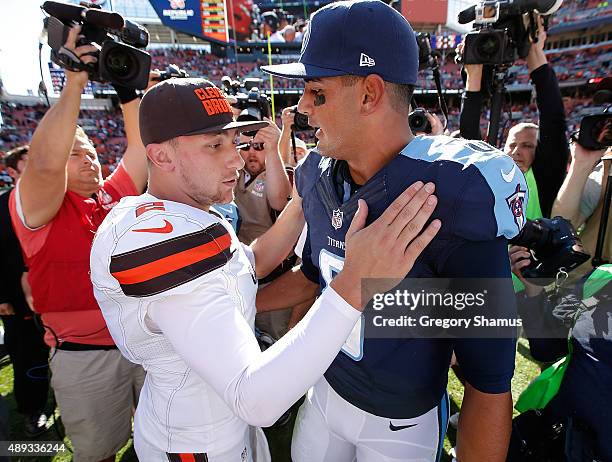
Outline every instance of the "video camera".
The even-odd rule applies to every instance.
[[[101,10],[100,6],[84,2],[80,5],[51,1],[45,1],[42,6],[43,10],[50,15],[47,22],[48,43],[52,50],[52,61],[70,71],[87,71],[91,81],[106,82],[136,89],[145,89],[148,83],[151,60],[150,55],[141,49],[148,45],[149,33],[143,26],[125,19],[116,12]],[[70,28],[75,22],[82,25],[81,33],[82,37],[77,42],[77,46],[92,44],[99,49],[96,63],[85,64],[73,53],[64,47]]]
[[[415,134],[420,132],[430,134],[432,131],[432,127],[426,115],[427,111],[422,108],[418,108],[409,113],[409,124],[411,131]]]
[[[243,110],[247,109],[250,115],[257,120],[262,120],[266,117],[271,117],[271,104],[270,99],[260,88],[264,80],[257,78],[247,78],[242,81],[238,80],[232,80],[229,76],[224,76],[221,80],[223,88],[226,94],[234,97],[238,101],[232,105],[239,109]]]
[[[172,78],[188,78],[189,74],[185,70],[180,68],[175,64],[169,64],[164,71],[157,69],[154,70],[159,72],[159,76],[151,79],[160,82]]]
[[[458,18],[459,24],[466,24],[474,20],[474,31],[466,34],[463,59],[463,64],[485,64],[494,65],[511,64],[520,58],[524,59],[528,55],[531,44],[529,38],[535,43],[537,39],[537,27],[534,14],[545,16],[551,15],[560,8],[563,0],[485,0],[460,12]],[[529,24],[526,28],[523,15],[528,14]]]
[[[590,150],[602,150],[612,145],[612,113],[608,112],[584,117],[581,122],[580,126],[580,130],[578,134],[577,141],[583,148]]]
[[[530,265],[520,271],[527,278],[545,279],[547,284],[555,279],[561,269],[568,273],[589,259],[590,255],[585,252],[580,239],[569,221],[557,215],[552,219],[542,218],[535,220],[528,220],[519,235],[510,240],[510,244],[528,248],[532,255],[532,261]]]
[[[419,50],[419,70],[423,70],[437,66],[437,59],[433,52],[431,45],[430,33],[419,32],[415,33],[417,43]]]

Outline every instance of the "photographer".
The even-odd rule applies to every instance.
[[[522,276],[521,269],[530,264],[529,253],[524,247],[512,246],[509,252],[513,271],[526,287],[524,296],[519,297],[518,309],[529,341],[532,356],[538,361],[556,361],[569,353],[569,343],[572,348],[571,356],[558,393],[545,408],[556,419],[560,419],[567,425],[566,444],[566,461],[574,462],[597,460],[612,461],[612,441],[609,436],[612,420],[612,330],[612,265],[604,265],[595,270],[569,293],[562,296],[547,296],[542,288],[531,283]],[[571,331],[570,342],[566,338]]]
[[[131,418],[144,377],[143,369],[122,357],[111,337],[94,296],[89,274],[89,254],[94,235],[105,216],[123,196],[140,194],[147,182],[147,167],[144,147],[140,139],[138,116],[139,101],[134,90],[116,87],[117,92],[122,103],[128,146],[121,162],[110,177],[103,181],[96,151],[85,133],[77,124],[82,92],[88,81],[88,72],[66,71],[66,83],[59,100],[44,116],[32,137],[27,163],[10,201],[11,218],[24,253],[35,308],[40,314],[46,331],[45,342],[53,348],[50,364],[52,375],[51,382],[61,413],[64,426],[73,446],[75,461],[114,461],[116,452],[123,447],[131,436]],[[86,64],[95,63],[97,48],[92,45],[75,46],[82,26],[72,26],[63,48]]]
[[[562,184],[569,156],[566,134],[566,123],[562,98],[553,68],[548,64],[544,51],[546,32],[542,23],[542,18],[538,16],[538,42],[532,43],[527,59],[527,66],[535,88],[538,109],[540,116],[540,125],[520,123],[511,128],[504,147],[504,152],[512,157],[527,179],[529,194],[527,213],[527,219],[536,219],[542,217],[550,217],[553,202]],[[483,96],[482,87],[483,65],[465,65],[467,79],[460,119],[461,137],[468,139],[480,139],[480,119]],[[458,53],[464,53],[463,47],[459,46]]]
[[[573,142],[571,146],[572,161],[567,175],[560,189],[553,206],[553,214],[562,216],[570,220],[576,229],[584,225],[580,237],[586,251],[593,255],[596,245],[604,203],[603,199],[606,179],[608,178],[611,161],[602,161],[602,156],[607,152],[603,150],[587,150],[577,142]],[[612,215],[610,215],[607,227],[608,231],[603,250],[603,258],[609,260],[612,256]],[[590,260],[576,270],[576,274],[583,274],[590,269]]]
[[[244,167],[240,172],[240,176],[235,191],[236,196],[235,201],[238,207],[242,221],[238,238],[244,243],[248,245],[267,230],[273,223],[274,215],[284,209],[291,194],[291,185],[278,150],[280,131],[271,119],[265,118],[269,125],[262,129],[258,130],[253,138],[242,134],[238,148],[245,163]]]

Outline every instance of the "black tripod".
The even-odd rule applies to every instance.
[[[507,79],[507,72],[509,68],[508,63],[494,66],[491,93],[491,102],[490,117],[487,137],[487,141],[491,146],[498,147],[498,143],[500,138],[499,131],[502,109],[505,93],[506,93],[505,86]]]

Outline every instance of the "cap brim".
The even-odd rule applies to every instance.
[[[183,136],[189,136],[201,134],[206,134],[235,129],[237,129],[241,132],[254,131],[267,127],[270,123],[263,121],[250,121],[238,122],[234,121],[229,123],[212,127],[208,127],[204,129],[198,130],[186,134]]]
[[[285,78],[301,79],[318,78],[342,76],[347,74],[347,72],[335,69],[331,69],[298,62],[293,63],[263,66],[260,68],[265,72],[277,76]]]

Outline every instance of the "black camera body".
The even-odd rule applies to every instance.
[[[466,35],[463,62],[467,64],[484,64],[494,65],[511,64],[520,58],[526,58],[531,47],[530,36],[534,41],[537,37],[536,14],[544,15],[545,25],[547,21],[547,16],[555,12],[561,5],[562,1],[550,0],[483,0],[478,4],[470,7],[459,13],[459,23],[463,24],[474,21],[474,30]],[[530,24],[526,27],[522,17],[527,13]]]
[[[52,50],[52,61],[64,68],[73,71],[88,71],[90,81],[108,82],[130,88],[145,89],[148,83],[151,61],[150,55],[142,49],[148,45],[149,35],[147,30],[137,23],[123,19],[119,14],[101,10],[95,5],[81,6],[46,0],[42,7],[50,16],[47,22],[48,43]],[[71,25],[75,22],[82,24],[81,34],[83,37],[77,41],[77,46],[93,44],[99,47],[96,63],[84,64],[75,56],[63,48]]]
[[[294,122],[291,128],[294,131],[308,131],[315,129],[309,125],[308,116],[297,111],[297,106],[291,111],[295,114],[294,117]]]
[[[262,120],[266,117],[271,117],[271,104],[270,99],[260,88],[263,82],[262,79],[254,78],[247,78],[242,81],[238,80],[232,80],[229,76],[224,76],[221,80],[223,88],[226,94],[234,97],[238,101],[232,105],[240,110],[248,109],[253,118],[257,120]]]
[[[425,69],[432,68],[437,65],[437,61],[433,54],[431,43],[430,34],[422,32],[416,32],[415,35],[419,51],[419,70],[423,70]]]
[[[591,256],[585,252],[580,239],[569,221],[557,215],[552,219],[542,218],[535,220],[528,220],[518,236],[509,241],[512,244],[528,248],[532,254],[532,261],[530,265],[520,271],[527,278],[545,279],[546,283],[552,282],[562,268],[565,272],[569,272],[588,260]]]
[[[485,28],[478,31],[468,33],[465,38],[465,42],[463,62],[467,64],[499,65],[513,63],[519,56],[516,46],[511,34],[507,28],[502,30]]]
[[[188,78],[189,74],[185,70],[180,68],[175,64],[169,64],[166,69],[162,71],[156,68],[155,71],[159,71],[159,76],[154,78],[153,80],[161,82],[162,81],[167,80],[171,78]]]
[[[580,130],[577,138],[577,142],[586,149],[591,150],[603,150],[612,145],[612,112],[603,112],[605,113],[587,116],[582,119],[580,126]]]
[[[427,111],[422,108],[418,108],[409,113],[409,124],[410,128],[414,134],[419,133],[417,132],[430,134],[432,131],[432,127],[426,115]]]

